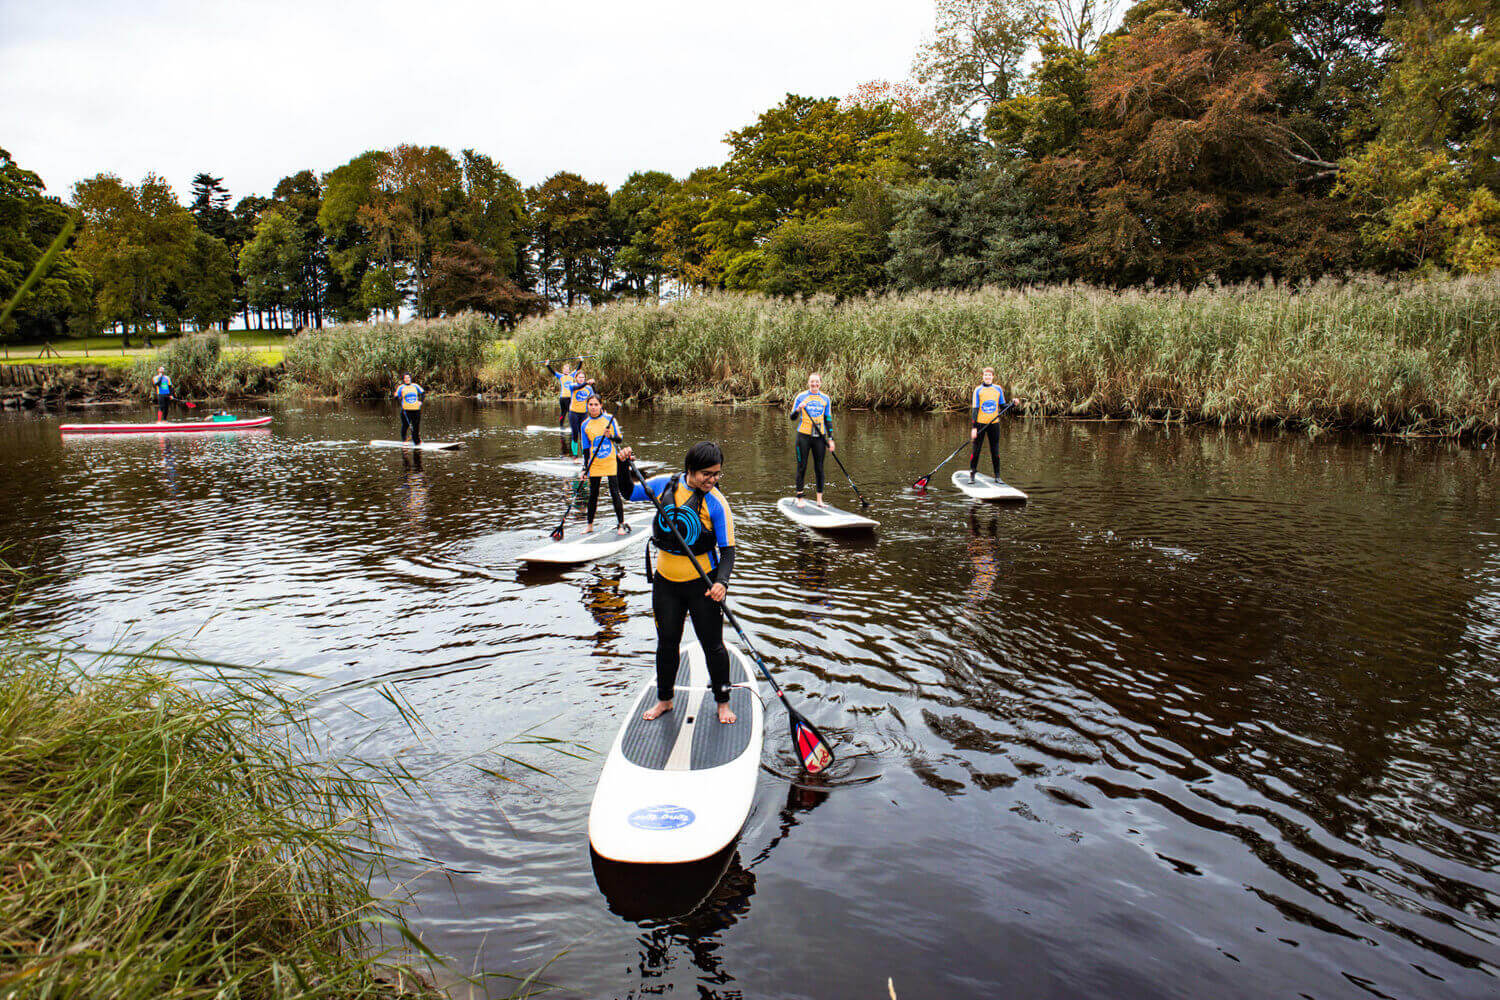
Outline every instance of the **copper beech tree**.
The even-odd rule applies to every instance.
[[[1277,49],[1258,50],[1200,19],[1171,15],[1137,27],[1106,50],[1089,74],[1085,126],[1075,148],[1048,156],[1034,166],[1032,177],[1062,238],[1062,254],[1076,277],[1112,285],[1155,283],[1193,285],[1211,278],[1229,281],[1273,276],[1298,280],[1349,267],[1358,241],[1345,205],[1326,196],[1338,166],[1323,159],[1278,110],[1277,96],[1285,68]]]

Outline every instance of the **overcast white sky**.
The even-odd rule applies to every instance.
[[[186,197],[191,177],[202,169],[223,177],[235,200],[248,193],[268,194],[278,178],[304,168],[325,172],[366,150],[411,142],[487,152],[527,186],[565,168],[615,187],[634,170],[661,169],[678,176],[724,159],[723,137],[791,93],[843,97],[865,80],[903,78],[934,17],[931,0],[761,0],[744,4],[707,0],[240,0],[0,0],[0,144],[24,167],[38,172],[52,194],[67,198],[72,182],[107,170],[133,181],[154,170]]]

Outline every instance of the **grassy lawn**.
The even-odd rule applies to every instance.
[[[35,345],[11,345],[6,352],[0,352],[0,365],[50,365],[55,366],[98,365],[121,368],[130,368],[138,357],[153,355],[169,341],[159,340],[153,348],[132,348],[128,352],[120,350],[118,338],[113,338],[113,350],[100,351],[92,342],[101,338],[89,338],[90,344],[86,355],[81,340],[55,341],[52,345],[57,354],[39,358],[40,347]],[[259,363],[269,366],[280,364],[284,356],[284,346],[290,337],[259,332],[242,333],[237,331],[228,335],[227,349],[247,349]]]
[[[44,358],[12,356],[8,359],[0,359],[0,365],[19,366],[40,366],[63,367],[95,366],[128,369],[135,363],[136,355],[133,351],[130,355],[91,354],[86,358],[82,354]]]
[[[116,357],[149,354],[176,339],[177,334],[163,335],[153,337],[154,348],[141,347],[138,338],[132,338],[132,346],[128,351],[122,348],[122,340],[118,335],[55,339],[48,342],[52,350],[67,357],[76,356],[112,355]],[[226,347],[282,348],[292,337],[291,332],[235,330],[219,336],[227,338]],[[0,360],[13,362],[23,359],[33,363],[40,361],[45,348],[42,343],[12,344],[0,346]]]

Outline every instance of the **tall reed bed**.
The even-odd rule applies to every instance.
[[[1009,291],[943,292],[852,300],[785,300],[711,293],[667,304],[615,304],[595,310],[562,310],[521,324],[513,361],[489,374],[494,383],[518,391],[541,391],[552,383],[538,361],[595,352],[591,370],[608,396],[671,394],[788,400],[816,369],[836,401],[849,406],[940,408],[962,407],[982,365],[993,364],[1024,412],[1467,434],[1493,434],[1500,426],[1500,277],[1424,281],[1349,280],[1293,289],[1271,285],[1117,292],[1075,285]]]
[[[348,772],[309,753],[311,740],[301,711],[264,684],[222,677],[205,693],[174,683],[137,657],[92,676],[63,656],[44,656],[7,637],[0,644],[0,997],[282,998],[287,997],[374,998],[433,994],[407,975],[391,974],[369,931],[378,922],[405,929],[397,913],[370,893],[370,881],[390,859],[383,836],[382,782]]]
[[[404,323],[351,324],[304,332],[295,338],[285,353],[285,370],[292,389],[345,398],[375,397],[392,391],[395,380],[408,371],[424,388],[467,393],[477,386],[479,373],[490,357],[494,344],[504,333],[495,322],[470,312],[455,317]]]

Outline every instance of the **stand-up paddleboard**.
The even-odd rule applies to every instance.
[[[62,424],[59,432],[66,434],[149,434],[217,432],[243,430],[266,427],[272,422],[272,416],[218,421],[211,420],[184,422],[166,422],[131,424],[121,423],[97,424]]]
[[[1028,497],[1025,493],[987,474],[975,473],[971,483],[970,473],[965,470],[958,470],[953,473],[951,480],[954,486],[967,495],[976,499],[993,500],[1025,501]]]
[[[523,429],[528,433],[553,433],[570,434],[572,429],[566,424],[562,424],[550,426],[533,425],[528,425]]]
[[[513,463],[506,467],[532,472],[564,477],[577,477],[582,469],[582,462],[574,462],[569,459],[552,459],[550,460],[535,460]],[[636,466],[643,470],[659,467],[660,462],[636,461]]]
[[[804,500],[804,505],[798,508],[794,498],[781,498],[777,505],[779,511],[791,521],[815,529],[829,531],[871,531],[878,527],[877,521],[827,505],[819,508],[814,501]]]
[[[641,715],[657,701],[654,675],[635,698],[601,771],[590,812],[589,835],[594,852],[613,861],[646,864],[678,864],[710,857],[734,840],[745,823],[754,798],[763,741],[763,712],[749,661],[737,648],[729,645],[731,691],[730,706],[739,719],[731,725],[719,723],[701,646],[685,641],[675,685],[674,710],[648,723]]]
[[[576,527],[572,536],[520,555],[519,559],[529,564],[580,564],[611,556],[638,544],[643,544],[651,536],[650,523],[655,511],[638,513],[627,517],[626,522],[633,530],[627,535],[617,535],[612,508],[599,511],[605,517],[596,517],[594,533],[581,534]]]
[[[427,451],[442,451],[455,450],[463,446],[461,442],[425,442],[420,445],[416,445],[410,442],[390,440],[370,440],[370,447],[399,448]]]

